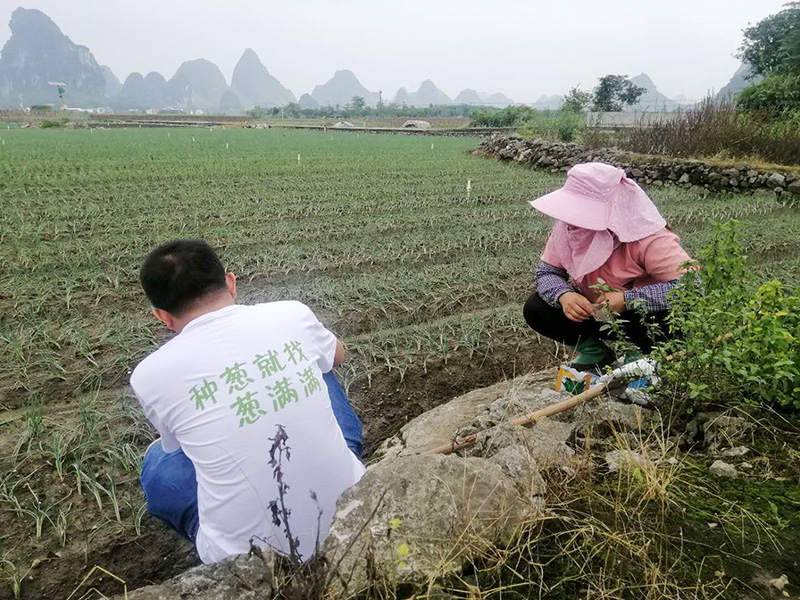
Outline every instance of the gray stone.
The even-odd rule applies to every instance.
[[[716,460],[709,468],[709,473],[717,477],[724,478],[736,478],[740,475],[733,465],[724,462],[720,460]]]
[[[688,173],[684,173],[678,180],[678,182],[682,184],[691,182],[690,181],[690,176]]]
[[[772,186],[783,187],[785,186],[785,176],[779,173],[773,173],[767,178],[767,183]]]
[[[745,446],[739,446],[731,448],[725,450],[720,453],[721,456],[729,458],[741,457],[745,455],[750,452],[749,448]]]
[[[218,563],[199,566],[189,570],[174,578],[163,583],[138,589],[128,593],[127,598],[134,600],[227,600],[233,599],[244,600],[267,598],[271,596],[271,585],[274,561],[274,555],[266,552],[263,557],[254,555],[240,555],[229,557]]]
[[[798,195],[800,195],[800,179],[797,179],[790,184],[788,185],[787,190],[793,194]]]
[[[336,568],[333,582],[335,589],[353,595],[365,590],[376,578],[394,584],[405,583],[422,585],[433,577],[459,572],[464,564],[490,545],[507,543],[519,525],[533,522],[543,508],[543,482],[522,492],[497,464],[481,458],[468,458],[451,455],[415,455],[386,460],[369,468],[360,482],[343,493],[337,503],[337,511],[325,544],[326,557]],[[519,460],[508,458],[509,463]]]
[[[375,453],[375,458],[380,460],[425,452],[480,429],[485,429],[504,422],[521,414],[525,414],[564,399],[569,396],[552,390],[556,376],[556,369],[551,369],[505,381],[489,387],[472,391],[422,414],[405,424],[398,434],[385,441]]]
[[[575,408],[573,423],[576,437],[587,439],[605,438],[620,433],[630,432],[637,433],[650,431],[653,413],[637,405],[621,403],[608,398],[602,398]]]

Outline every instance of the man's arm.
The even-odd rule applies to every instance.
[[[345,358],[345,349],[341,341],[337,338],[336,344],[336,348],[334,357],[333,366],[336,367],[340,365],[344,362]]]

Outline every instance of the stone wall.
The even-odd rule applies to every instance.
[[[800,177],[789,170],[782,172],[764,171],[744,163],[733,166],[720,166],[701,161],[657,156],[634,155],[614,149],[603,149],[593,150],[571,143],[551,142],[538,138],[531,140],[524,139],[518,133],[505,134],[495,134],[483,140],[474,153],[481,156],[515,162],[532,167],[548,169],[552,172],[566,172],[570,167],[580,163],[596,161],[612,164],[626,171],[627,176],[646,186],[676,185],[687,188],[693,188],[698,192],[770,192],[793,202],[800,201]]]

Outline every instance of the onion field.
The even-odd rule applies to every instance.
[[[146,513],[137,479],[141,455],[153,436],[127,389],[127,377],[136,363],[168,337],[153,317],[137,279],[140,262],[153,246],[176,237],[202,237],[216,247],[228,269],[237,275],[242,303],[298,298],[344,341],[349,357],[339,374],[364,422],[368,451],[415,415],[466,391],[562,360],[563,349],[537,338],[523,323],[521,305],[533,290],[533,271],[552,223],[529,207],[527,200],[561,185],[564,174],[530,170],[471,156],[478,139],[300,131],[184,128],[113,130],[0,130],[0,524],[0,598],[66,598],[93,564],[103,565],[133,587],[167,577],[193,563],[192,551]],[[688,250],[696,253],[708,238],[710,220],[740,219],[754,276],[800,282],[800,208],[770,196],[702,196],[666,186],[650,191],[671,227],[681,235]],[[119,584],[105,578],[101,589],[118,594]]]

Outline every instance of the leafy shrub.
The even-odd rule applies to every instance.
[[[732,221],[718,227],[712,243],[700,253],[700,270],[687,273],[674,293],[670,324],[682,333],[682,339],[669,343],[662,351],[673,356],[672,360],[663,360],[666,378],[696,402],[712,401],[745,404],[765,403],[800,413],[800,296],[777,281],[771,281],[753,290],[752,277],[745,265],[745,257],[738,239],[738,222]]]
[[[471,119],[471,126],[484,127],[512,127],[521,125],[535,118],[537,111],[527,106],[511,106],[500,110],[487,109],[483,109],[472,111],[470,115]]]
[[[761,114],[769,117],[780,118],[790,118],[794,115],[800,115],[800,75],[770,75],[759,83],[748,87],[741,91],[737,99],[737,106],[748,112]]]
[[[39,127],[44,129],[51,128],[60,128],[64,126],[69,120],[69,119],[64,118],[59,121],[53,120],[45,120],[41,121]]]

